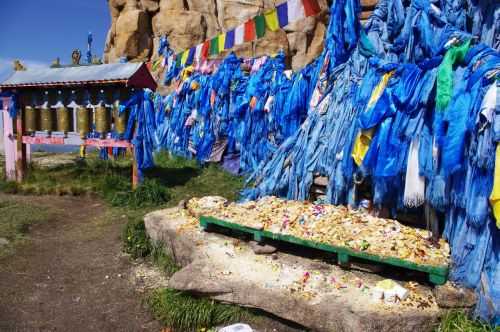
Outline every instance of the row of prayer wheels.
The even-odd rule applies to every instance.
[[[23,100],[24,106],[24,130],[28,135],[32,135],[38,131],[44,132],[48,135],[55,131],[64,133],[65,136],[70,132],[77,132],[82,139],[87,138],[90,133],[96,133],[98,137],[104,138],[112,131],[120,137],[122,137],[126,130],[128,121],[128,110],[121,112],[119,110],[120,99],[126,98],[129,94],[119,90],[114,95],[113,99],[109,98],[105,98],[104,90],[100,90],[97,94],[96,98],[92,100],[89,92],[79,95],[74,90],[67,93],[66,97],[63,91],[58,90],[55,100],[50,96],[48,90],[44,92],[41,99],[38,91],[25,94]]]

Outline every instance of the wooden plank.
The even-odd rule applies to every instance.
[[[105,147],[129,148],[133,146],[134,145],[130,142],[124,140],[108,139],[86,139],[83,144],[86,146],[91,146],[104,148]]]
[[[28,136],[23,136],[21,141],[25,144],[36,144],[55,145],[65,145],[65,142],[63,137],[54,137]]]
[[[24,130],[23,125],[23,113],[22,109],[19,109],[15,120],[17,132],[16,135],[16,182],[22,182],[26,169],[26,149],[22,139]]]
[[[3,126],[3,138],[5,158],[5,173],[7,180],[12,181],[16,180],[16,142],[14,137],[13,122],[8,112],[7,106],[9,102],[7,97],[3,99],[4,110],[0,110],[2,112]]]
[[[139,171],[137,165],[137,158],[136,160],[135,150],[132,148],[130,148],[132,155],[132,188],[133,190],[137,189],[138,186],[140,182],[140,176]]]
[[[73,142],[61,136],[59,137],[27,136],[23,136],[22,140],[24,144],[34,144],[57,145],[72,145],[77,146],[81,145],[99,147],[103,148],[107,147],[128,148],[132,147],[134,145],[130,142],[122,140],[108,139],[90,139],[82,140],[73,138]]]
[[[266,238],[278,241],[286,242],[302,246],[316,249],[337,254],[339,266],[348,267],[350,263],[350,257],[354,257],[370,261],[422,272],[427,273],[430,281],[435,284],[445,284],[448,274],[448,266],[438,266],[419,264],[394,257],[388,257],[362,252],[346,247],[340,247],[322,243],[307,240],[288,235],[278,234],[267,231],[263,231],[253,228],[229,222],[211,217],[200,216],[200,225],[205,230],[211,230],[210,224],[246,233],[251,235],[255,241],[262,242]]]

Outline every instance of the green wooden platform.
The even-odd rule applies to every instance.
[[[245,226],[238,224],[229,222],[211,217],[200,216],[200,225],[202,229],[208,232],[213,231],[213,225],[220,227],[245,233],[252,235],[255,241],[261,243],[268,239],[280,241],[311,248],[317,249],[336,254],[339,265],[343,267],[349,267],[350,263],[350,258],[353,257],[373,262],[386,264],[402,268],[423,272],[428,274],[430,282],[437,285],[442,285],[447,281],[448,271],[448,266],[436,266],[419,264],[393,257],[387,257],[354,250],[350,248],[335,246],[323,243],[306,240],[288,235],[278,234]]]

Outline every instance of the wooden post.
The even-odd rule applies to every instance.
[[[5,158],[5,173],[7,180],[12,181],[16,180],[16,147],[14,135],[13,125],[13,121],[10,117],[8,110],[9,98],[3,98],[3,105],[5,109],[1,110],[3,119],[3,139]]]
[[[133,145],[130,149],[132,157],[132,188],[133,190],[137,189],[138,186],[140,181],[140,176],[139,171],[137,165],[137,161],[134,148]]]
[[[23,107],[21,107],[18,112],[16,119],[16,127],[17,131],[16,138],[16,178],[17,182],[21,182],[24,178],[26,167],[26,150],[25,146],[22,141],[23,133]]]

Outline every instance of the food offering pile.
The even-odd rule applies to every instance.
[[[221,197],[192,198],[187,204],[188,212],[195,217],[206,216],[245,226],[278,234],[289,235],[306,240],[341,247],[346,247],[356,251],[364,252],[384,257],[393,257],[419,264],[435,266],[446,266],[449,262],[449,246],[442,238],[436,246],[429,240],[427,231],[402,225],[395,220],[386,219],[375,217],[365,212],[349,209],[343,206],[326,205],[320,205],[309,202],[283,200],[275,197],[266,197],[259,200],[242,203],[230,203]]]

